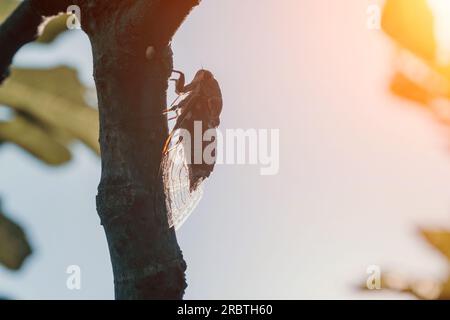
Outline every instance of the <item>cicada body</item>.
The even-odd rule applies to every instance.
[[[216,150],[217,146],[216,129],[220,123],[220,116],[222,109],[222,96],[218,82],[209,71],[203,69],[198,71],[192,82],[186,85],[184,75],[178,71],[173,71],[180,74],[180,78],[175,80],[177,94],[182,98],[179,103],[169,108],[166,112],[177,112],[174,118],[176,122],[167,140],[163,150],[162,170],[165,189],[166,202],[170,227],[179,228],[191,213],[200,200],[202,193],[202,184],[210,176],[214,169],[216,161]],[[207,133],[210,138],[209,140],[202,139]]]

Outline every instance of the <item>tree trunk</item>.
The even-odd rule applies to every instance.
[[[112,1],[90,8],[86,30],[92,43],[94,62],[94,75],[98,94],[100,118],[100,140],[102,164],[102,172],[97,199],[97,209],[106,233],[113,267],[116,299],[182,299],[186,287],[185,272],[186,266],[173,229],[169,229],[162,180],[159,170],[164,142],[168,135],[167,121],[162,111],[166,108],[166,93],[172,69],[172,52],[169,45],[170,39],[183,19],[197,1],[169,0],[164,1]],[[180,8],[175,5],[183,2]]]

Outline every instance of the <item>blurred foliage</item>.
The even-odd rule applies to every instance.
[[[21,2],[17,0],[2,0],[0,3],[0,21],[2,21],[6,19],[13,11],[18,5]]]
[[[394,68],[394,73],[390,87],[391,91],[399,97],[413,101],[430,110],[444,123],[450,124],[450,61],[450,57],[441,57],[439,51],[435,28],[435,18],[427,0],[386,0],[383,11],[382,22],[383,31],[393,39],[397,47]],[[444,279],[414,279],[401,274],[383,272],[381,280],[381,287],[391,291],[410,294],[419,299],[429,300],[433,299],[450,300],[450,230],[420,230],[421,237],[427,241],[433,249],[441,253],[447,262],[449,272]]]
[[[71,159],[69,145],[76,140],[80,140],[97,153],[99,153],[98,135],[98,112],[86,104],[85,97],[88,89],[83,86],[78,78],[76,70],[66,67],[58,67],[50,69],[25,69],[13,68],[10,76],[0,88],[0,105],[8,106],[13,112],[13,119],[6,121],[0,121],[0,142],[10,142],[19,146],[40,160],[50,165],[62,165]],[[60,15],[48,21],[45,25],[44,30],[38,41],[46,44],[50,43],[59,35],[67,30],[66,23],[67,15]],[[0,21],[4,20],[14,9],[18,4],[19,0],[3,0],[0,4]]]
[[[99,151],[98,134],[99,130],[97,110],[87,105],[85,98],[87,89],[79,82],[76,70],[66,67],[58,67],[50,69],[23,69],[13,68],[10,76],[0,88],[0,104],[10,107],[14,112],[15,116],[12,120],[0,122],[0,140],[11,142],[15,143],[49,165],[57,165],[62,164],[70,160],[69,144],[78,139],[98,153]]]
[[[449,271],[445,279],[434,279],[430,278],[426,279],[414,279],[401,274],[389,272],[383,272],[381,280],[381,288],[389,290],[394,292],[410,294],[419,299],[426,300],[450,300],[450,231],[446,230],[421,230],[420,232],[422,237],[430,244],[432,248],[442,254],[446,261]],[[366,285],[362,289],[367,290]]]
[[[99,133],[98,111],[86,103],[85,96],[89,91],[79,80],[76,70],[65,66],[60,66],[55,68],[45,69],[34,69],[12,68],[11,75],[0,87],[0,106],[6,107],[11,115],[8,119],[0,119],[0,148],[3,143],[11,143],[20,147],[41,161],[49,165],[60,165],[68,162],[71,158],[70,144],[79,140],[99,155],[98,131]],[[32,252],[22,229],[0,211],[0,263],[11,270],[19,270],[24,260]],[[42,44],[50,44],[60,35],[67,31],[66,23],[68,15],[62,14],[46,21],[42,26],[40,35],[37,41]],[[18,5],[20,0],[0,0],[0,24]]]
[[[31,248],[21,227],[4,215],[1,210],[1,205],[0,207],[0,263],[12,270],[16,270],[20,269],[24,261],[32,252]]]
[[[24,117],[19,115],[10,121],[6,122],[0,122],[0,140],[11,142],[21,147],[47,164],[56,165],[65,163],[71,159],[71,154],[64,144],[56,140],[48,130],[40,123],[26,116]]]
[[[56,17],[50,19],[44,24],[44,28],[42,33],[37,40],[38,43],[42,43],[47,44],[53,42],[58,36],[67,31],[67,24],[68,14],[61,14]]]
[[[395,95],[413,101],[430,110],[443,122],[450,124],[450,64],[443,62],[439,52],[435,29],[435,19],[427,0],[387,0],[383,11],[382,24],[383,31],[394,40],[398,48],[395,61],[394,72],[390,88]]]
[[[383,30],[396,41],[399,45],[424,59],[432,61],[436,55],[436,49],[437,45],[435,40],[434,31],[434,18],[430,8],[429,8],[427,0],[387,0],[383,11],[382,26]]]

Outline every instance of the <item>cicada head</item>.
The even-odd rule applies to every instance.
[[[199,81],[205,81],[210,80],[214,78],[213,74],[209,71],[204,69],[200,69],[196,74],[193,81],[195,82]]]

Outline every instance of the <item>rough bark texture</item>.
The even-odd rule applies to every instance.
[[[91,40],[94,59],[94,74],[99,100],[100,122],[100,140],[102,164],[102,174],[97,197],[97,209],[106,233],[113,267],[116,299],[182,299],[186,287],[185,272],[186,266],[173,229],[169,229],[162,182],[159,172],[162,148],[168,133],[167,122],[162,112],[166,107],[166,93],[172,68],[172,54],[169,43],[173,35],[192,8],[199,4],[198,0],[76,0],[69,3],[81,5],[82,26]],[[52,15],[66,10],[67,0],[27,0],[22,13],[18,12],[3,29],[8,36],[15,26],[26,24],[27,36],[12,47],[0,68],[0,75],[5,71],[15,53],[23,44],[32,40],[41,15]],[[146,53],[148,47],[153,47],[155,54],[148,60]],[[23,22],[19,17],[33,17],[32,23]],[[3,44],[13,40],[5,38]],[[34,7],[31,11],[30,4]]]
[[[88,15],[86,29],[92,43],[94,60],[94,75],[98,92],[100,116],[100,140],[102,159],[102,175],[97,198],[98,211],[107,236],[114,273],[116,299],[182,299],[186,287],[185,276],[186,265],[176,239],[174,230],[168,227],[162,180],[159,173],[162,147],[168,134],[167,122],[162,112],[166,107],[166,93],[172,68],[172,53],[169,46],[169,42],[175,31],[196,2],[187,0],[152,1],[143,0],[139,1],[111,1],[87,7]],[[155,54],[150,60],[146,56],[147,47],[155,47]]]

